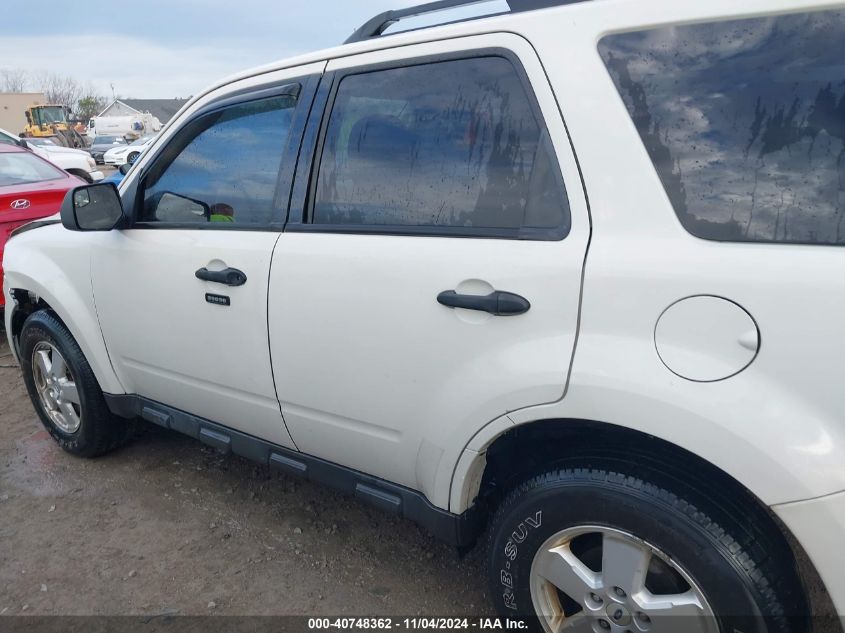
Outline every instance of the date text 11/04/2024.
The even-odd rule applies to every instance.
[[[524,630],[528,628],[527,622],[519,619],[487,618],[437,618],[429,617],[401,618],[308,618],[308,630],[329,630],[333,629],[359,631],[364,630],[462,630],[494,631],[499,630]]]

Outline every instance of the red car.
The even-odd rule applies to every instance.
[[[67,191],[85,184],[81,179],[71,175],[29,151],[13,145],[0,144],[0,288],[3,279],[2,257],[5,244],[13,230],[26,223],[52,215],[58,212]],[[4,296],[0,291],[0,309],[4,306]]]

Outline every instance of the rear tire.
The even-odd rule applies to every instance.
[[[689,493],[674,481],[657,483],[622,473],[592,467],[560,469],[537,476],[516,487],[504,500],[494,518],[490,536],[488,577],[494,602],[502,617],[526,617],[535,631],[551,631],[569,619],[574,631],[646,633],[658,619],[672,630],[742,633],[790,633],[809,630],[808,607],[791,552],[774,525],[760,525],[750,512],[744,516],[725,511],[723,505]],[[633,581],[627,583],[624,572],[634,569]],[[671,621],[671,615],[698,616]]]
[[[28,393],[43,425],[60,446],[69,453],[83,457],[94,457],[112,450],[128,441],[135,434],[136,422],[114,416],[108,408],[98,383],[80,348],[64,324],[50,311],[38,311],[29,316],[23,325],[19,341],[22,373]]]

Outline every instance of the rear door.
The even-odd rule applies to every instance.
[[[288,225],[275,250],[269,288],[270,342],[277,390],[288,427],[299,450],[421,490],[431,490],[443,451],[460,451],[476,429],[511,410],[563,397],[577,329],[581,274],[590,231],[584,195],[563,121],[536,55],[524,38],[498,33],[364,54],[330,62],[315,110],[324,114],[307,133]]]

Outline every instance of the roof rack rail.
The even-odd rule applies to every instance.
[[[401,20],[461,7],[490,2],[493,0],[439,0],[403,9],[386,11],[373,17],[353,33],[344,43],[359,42],[382,36],[387,28]],[[516,13],[577,3],[586,0],[506,0],[509,8],[508,13]],[[479,19],[483,17],[491,17],[489,14],[470,19]]]

